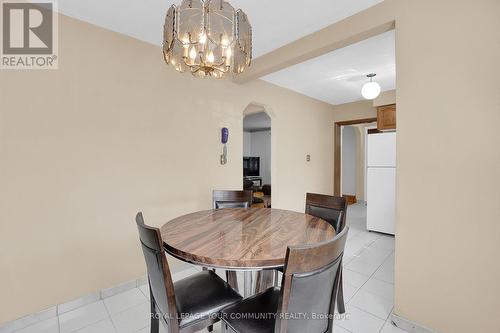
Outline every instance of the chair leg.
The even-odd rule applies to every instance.
[[[342,267],[340,270],[339,287],[338,285],[337,301],[338,311],[340,314],[344,314],[345,312],[345,307],[343,293],[343,280]]]
[[[159,321],[158,312],[156,311],[155,302],[154,304],[152,293],[150,293],[151,314],[151,333],[159,333]]]
[[[211,325],[207,327],[208,332],[212,332],[213,330],[213,325]]]

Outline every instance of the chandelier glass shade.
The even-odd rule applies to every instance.
[[[227,73],[240,74],[251,65],[252,57],[252,28],[245,13],[241,9],[235,10],[228,2],[221,0],[183,0],[180,6],[172,5],[167,12],[164,27],[163,52],[166,63],[171,65],[179,72],[189,72],[198,77],[206,77],[223,78]]]

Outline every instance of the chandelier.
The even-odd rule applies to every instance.
[[[240,74],[250,66],[252,58],[252,28],[245,13],[241,9],[235,10],[228,2],[221,0],[183,0],[180,6],[172,5],[167,12],[164,27],[163,52],[166,63],[171,65],[179,72],[190,71],[195,77],[206,77],[223,78],[227,73]]]

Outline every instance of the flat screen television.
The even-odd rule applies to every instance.
[[[260,158],[258,157],[243,157],[243,165],[244,177],[260,176]]]

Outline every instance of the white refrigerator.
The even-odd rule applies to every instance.
[[[396,172],[396,132],[390,132],[384,133],[369,134],[367,138],[367,223],[367,230],[395,235],[395,206]]]

